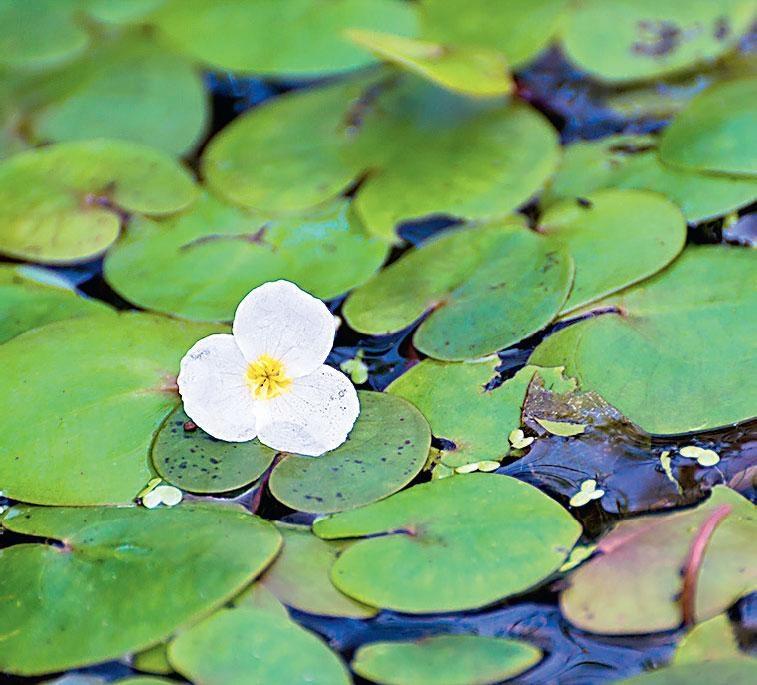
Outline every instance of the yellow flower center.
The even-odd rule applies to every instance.
[[[284,373],[284,365],[281,361],[264,354],[255,361],[249,364],[246,373],[246,381],[254,398],[258,400],[271,399],[283,394],[289,387],[293,381]]]

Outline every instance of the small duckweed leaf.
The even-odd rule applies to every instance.
[[[338,556],[350,544],[337,541],[326,541],[315,536],[308,527],[279,524],[278,529],[284,540],[284,545],[277,559],[261,578],[260,583],[285,604],[300,611],[322,616],[357,618],[366,618],[376,615],[376,609],[354,601],[336,589],[329,577],[330,570]]]
[[[143,508],[58,508],[15,506],[4,517],[3,526],[10,531],[63,541],[63,548],[39,542],[8,546],[0,557],[0,613],[16,628],[0,640],[0,670],[21,676],[49,673],[114,659],[127,652],[147,647],[224,603],[257,575],[273,559],[280,545],[280,536],[270,523],[233,508],[183,505],[149,511]],[[29,583],[30,578],[48,577],[51,582]]]
[[[356,673],[372,682],[396,685],[467,685],[493,683],[512,678],[529,669],[541,659],[541,651],[527,642],[509,639],[476,635],[440,635],[413,642],[376,642],[362,646],[357,650],[351,665]]]
[[[287,454],[275,467],[270,477],[269,486],[272,494],[285,505],[297,510],[318,513],[341,511],[364,505],[390,495],[405,486],[418,474],[425,464],[430,445],[430,429],[424,417],[413,405],[401,398],[384,393],[360,391],[361,412],[346,442],[334,450],[316,458]]]
[[[327,539],[369,536],[343,551],[332,568],[331,579],[339,589],[358,600],[370,605],[408,613],[428,613],[473,609],[526,590],[550,575],[562,564],[580,534],[581,527],[560,505],[533,487],[507,476],[479,473],[436,480],[415,486],[378,503],[318,520],[314,524],[314,533]],[[466,582],[448,582],[452,577]]]

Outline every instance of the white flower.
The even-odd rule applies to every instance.
[[[285,280],[267,283],[251,291],[237,307],[231,334],[215,334],[198,341],[182,359],[178,385],[187,415],[200,427],[215,438],[231,442],[246,442],[258,437],[260,442],[276,450],[316,456],[335,448],[345,441],[359,413],[359,404],[355,388],[345,375],[323,363],[332,347],[335,331],[334,317],[323,303]]]

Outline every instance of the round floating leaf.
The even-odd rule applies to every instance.
[[[734,627],[727,614],[727,612],[697,624],[686,634],[676,648],[672,664],[681,665],[687,663],[695,663],[746,656],[740,649],[734,630]]]
[[[37,142],[61,142],[101,137],[127,140],[151,146],[172,154],[179,155],[191,150],[197,143],[206,125],[207,105],[203,82],[198,72],[185,60],[143,39],[130,38],[112,45],[108,44],[87,54],[85,58],[33,85],[24,97],[37,99],[38,103],[30,117],[30,136]]]
[[[757,192],[757,182],[747,179],[711,174],[668,166],[658,158],[656,139],[648,136],[613,136],[597,141],[575,143],[565,148],[560,167],[542,198],[542,204],[548,206],[558,200],[585,197],[594,191],[609,188],[647,190],[662,193],[680,207],[688,222],[695,223],[720,216],[751,203]]]
[[[169,647],[169,657],[175,668],[192,682],[229,685],[248,685],[252,683],[306,683],[310,685],[348,685],[351,681],[345,666],[335,654],[315,635],[301,628],[287,617],[251,608],[224,609],[194,626],[176,638]]]
[[[748,30],[753,19],[754,4],[749,0],[726,0],[716,3],[705,0],[616,0],[610,4],[602,0],[585,0],[575,7],[562,35],[563,45],[569,57],[581,68],[606,81],[626,82],[652,78],[685,70],[705,61],[712,61],[736,47],[742,35]]]
[[[117,237],[121,222],[119,210],[152,214],[167,214],[181,210],[195,199],[195,186],[189,173],[160,151],[123,141],[93,140],[59,144],[20,153],[0,163],[0,252],[14,257],[49,263],[63,263],[92,258],[107,248]]]
[[[500,362],[497,357],[478,362],[450,363],[427,359],[408,370],[388,387],[386,391],[404,398],[419,408],[428,421],[435,436],[452,442],[454,447],[441,451],[442,462],[452,468],[483,460],[502,460],[509,452],[508,434],[520,425],[521,408],[530,382],[537,368],[529,366],[521,370],[512,378],[492,389],[487,389],[487,385],[496,377],[496,368]]]
[[[512,221],[449,231],[407,253],[351,294],[342,311],[350,325],[358,331],[374,334],[385,334],[400,330],[428,314],[413,337],[416,347],[429,356],[447,360],[475,359],[507,347],[540,330],[552,320],[565,302],[573,277],[572,260],[563,248]]]
[[[29,275],[28,271],[22,267],[4,265],[0,267],[0,344],[25,331],[56,321],[109,312],[110,308],[101,302],[84,298],[67,289],[39,282]]]
[[[184,505],[174,508],[149,511],[142,508],[61,508],[13,507],[3,520],[4,527],[15,532],[58,540],[59,546],[37,543],[16,544],[0,553],[0,613],[13,629],[4,633],[0,646],[0,671],[23,675],[48,673],[113,659],[129,651],[145,648],[224,603],[257,575],[273,559],[280,545],[280,537],[272,525],[235,508]]]
[[[271,591],[281,602],[298,610],[317,615],[338,617],[361,618],[371,617],[377,613],[376,609],[359,603],[338,591],[328,576],[335,560],[348,543],[322,540],[314,535],[308,527],[279,524],[278,528],[284,540],[282,551],[260,580],[264,587]]]
[[[357,191],[355,206],[371,232],[387,239],[396,239],[394,227],[399,222],[438,213],[481,219],[505,216],[538,191],[555,168],[557,151],[556,133],[543,117],[524,104],[490,99],[472,99],[451,93],[411,75],[382,74],[278,98],[238,118],[211,142],[203,158],[203,174],[214,191],[236,203],[271,212],[289,212],[325,202],[368,173]]]
[[[250,290],[268,281],[289,280],[321,299],[332,299],[368,279],[383,263],[389,248],[385,242],[368,235],[347,201],[337,201],[304,215],[275,219],[236,208],[204,194],[187,212],[160,222],[144,219],[132,221],[122,237],[107,255],[104,268],[107,281],[127,299],[144,307],[195,320],[231,320],[238,303]],[[210,274],[223,273],[223,278],[209,278]]]
[[[730,508],[730,513],[717,525],[709,536],[695,586],[694,609],[697,621],[704,620],[724,611],[740,597],[757,589],[757,560],[752,541],[757,530],[753,507],[750,502],[725,486],[716,486],[710,499],[695,509],[661,516],[636,518],[623,521],[608,535],[599,541],[596,555],[576,569],[570,577],[570,586],[560,595],[561,608],[567,619],[580,628],[591,632],[614,634],[635,634],[676,629],[682,621],[682,569],[686,569],[691,548],[717,510],[724,506]]]
[[[238,489],[256,480],[271,464],[276,454],[274,450],[264,446],[256,439],[250,442],[240,443],[224,442],[213,437],[198,427],[188,430],[184,429],[185,422],[191,421],[180,405],[165,419],[152,446],[152,462],[157,472],[168,482],[184,490],[197,493],[217,493]]]
[[[130,0],[126,3],[121,0],[86,0],[86,11],[93,18],[98,21],[109,24],[127,24],[138,22],[164,4],[165,0]]]
[[[731,685],[748,685],[753,682],[757,673],[757,667],[752,660],[740,658],[668,667],[645,673],[629,679],[618,681],[618,685],[712,685],[716,683],[727,683]]]
[[[399,0],[330,0],[326,3],[316,0],[288,0],[283,4],[278,0],[226,0],[211,2],[204,0],[171,0],[151,19],[168,39],[189,55],[217,69],[277,76],[312,77],[359,68],[371,63],[375,60],[343,36],[346,29],[359,28],[385,31],[402,35],[412,35],[416,30],[415,8]]]
[[[504,476],[474,473],[421,484],[372,505],[318,520],[314,524],[314,533],[327,539],[364,536],[373,536],[356,543],[341,554],[332,569],[332,581],[340,590],[369,605],[410,613],[427,613],[473,609],[528,589],[547,577],[561,565],[580,534],[581,527],[562,507],[532,486]]]
[[[464,7],[448,0],[421,0],[422,34],[434,40],[456,44],[480,46],[503,52],[511,64],[520,65],[530,60],[546,47],[556,33],[567,4],[566,0],[509,0],[505,2],[498,0],[466,0]]]
[[[81,505],[130,503],[152,476],[149,464],[149,452],[154,434],[169,411],[178,403],[175,379],[181,357],[195,341],[217,329],[139,314],[122,314],[82,318],[54,323],[18,336],[0,346],[0,364],[7,387],[13,388],[13,400],[0,414],[0,433],[5,436],[0,447],[0,480],[5,496],[32,503]]]
[[[567,200],[551,208],[540,218],[538,230],[569,250],[575,264],[575,276],[571,292],[563,308],[563,312],[570,311],[608,295],[659,271],[675,258],[683,248],[686,238],[686,222],[680,211],[670,202],[656,193],[631,190],[605,190],[590,194],[580,201]]]
[[[413,406],[401,398],[381,393],[359,391],[361,412],[346,442],[339,447],[317,458],[287,454],[272,472],[269,483],[270,490],[279,501],[296,510],[320,513],[342,511],[370,503],[394,493],[406,485],[418,474],[425,464],[430,445],[430,429],[423,415]]]
[[[744,381],[757,375],[757,359],[752,322],[756,296],[755,254],[746,249],[717,246],[691,246],[666,270],[644,282],[597,304],[600,308],[615,307],[619,311],[585,319],[552,335],[539,345],[531,356],[531,363],[546,366],[565,366],[567,374],[577,378],[583,391],[594,390],[631,420],[650,433],[669,434],[704,430],[751,418],[757,403],[757,387]]]
[[[716,172],[757,175],[757,143],[753,134],[755,101],[757,103],[757,82],[750,78],[715,85],[694,98],[663,133],[660,144],[660,155],[664,161],[682,167]]]
[[[444,635],[413,642],[378,642],[365,645],[358,649],[351,665],[356,673],[372,682],[390,685],[486,685],[514,677],[527,670],[541,659],[541,650],[525,642],[508,639],[475,635]]]
[[[501,53],[480,48],[458,47],[375,32],[360,30],[351,30],[347,33],[353,41],[376,54],[380,58],[402,67],[454,92],[476,97],[492,97],[506,95],[512,91],[513,85],[505,58]]]
[[[0,67],[22,67],[43,68],[62,62],[79,54],[88,46],[89,38],[83,26],[77,21],[76,12],[80,0],[36,0],[32,1],[0,0]]]

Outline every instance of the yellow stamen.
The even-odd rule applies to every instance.
[[[253,397],[258,400],[271,399],[283,394],[289,387],[293,381],[284,373],[284,365],[281,361],[264,354],[255,361],[249,364],[246,373],[246,379]]]

